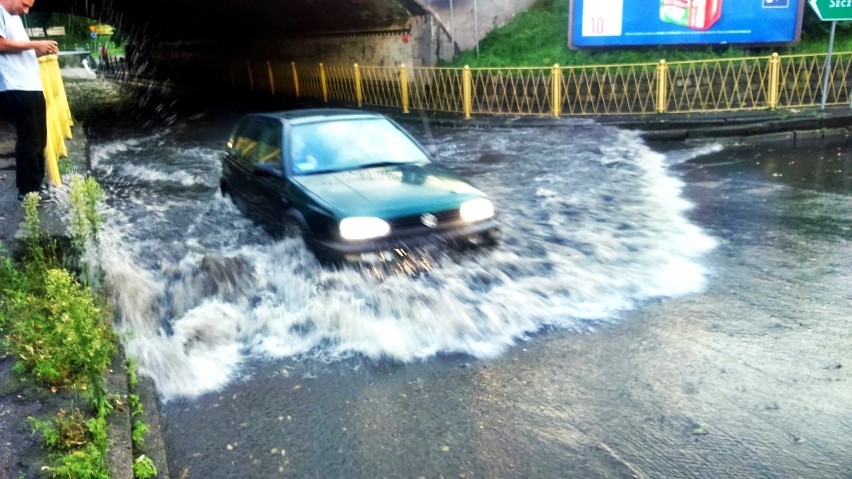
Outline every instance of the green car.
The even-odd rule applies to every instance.
[[[353,110],[331,109],[311,109],[247,115],[239,121],[229,139],[222,163],[221,189],[245,215],[277,233],[300,234],[314,254],[322,260],[366,262],[393,258],[414,247],[436,244],[466,245],[494,244],[498,230],[492,202],[467,180],[432,161],[424,148],[396,123],[383,115]]]

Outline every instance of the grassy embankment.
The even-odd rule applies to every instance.
[[[585,50],[572,50],[567,47],[568,29],[568,0],[539,0],[534,6],[519,14],[509,23],[493,31],[480,42],[478,58],[475,50],[464,51],[446,66],[497,67],[518,67],[529,66],[617,64],[655,62],[662,58],[669,61],[743,57],[767,55],[776,52],[782,55],[827,52],[830,23],[820,21],[809,6],[805,6],[801,41],[797,46],[764,48],[720,47],[654,47],[631,49]],[[834,52],[852,51],[852,22],[839,22],[835,36]]]

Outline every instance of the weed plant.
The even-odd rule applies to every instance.
[[[107,310],[99,306],[91,291],[80,284],[73,274],[60,266],[55,243],[42,234],[38,214],[38,199],[35,194],[24,199],[26,243],[20,262],[5,256],[0,263],[0,325],[3,335],[3,349],[14,357],[16,372],[36,378],[41,383],[52,388],[71,387],[84,391],[82,396],[92,408],[95,417],[88,417],[85,411],[76,408],[69,414],[62,410],[49,420],[31,419],[34,431],[42,437],[45,447],[52,451],[52,464],[45,470],[50,477],[104,479],[110,477],[106,461],[107,443],[106,416],[113,410],[102,377],[117,350]],[[99,222],[94,209],[80,210],[84,202],[72,205],[72,216],[76,215],[95,225]],[[87,185],[83,196],[96,202],[98,198],[92,186]]]
[[[58,158],[58,168],[61,177],[72,172],[73,167],[73,163],[69,157]]]
[[[101,378],[116,351],[116,346],[107,312],[97,306],[91,292],[78,283],[70,272],[60,267],[54,242],[44,237],[41,231],[37,208],[37,195],[28,195],[24,202],[27,242],[21,267],[6,259],[0,267],[0,278],[4,279],[0,292],[6,346],[16,359],[15,369],[20,372],[31,374],[46,385],[63,387],[81,382],[92,391],[103,389]]]
[[[22,290],[9,292],[5,309],[8,317],[15,319],[9,324],[6,340],[9,348],[16,359],[15,369],[20,372],[31,374],[37,379],[50,386],[66,387],[83,380],[91,387],[97,387],[101,376],[109,364],[116,349],[110,326],[105,320],[101,310],[96,307],[90,292],[82,287],[67,270],[51,268],[43,273],[44,284],[33,283],[32,277],[23,276]]]
[[[53,458],[54,464],[46,469],[50,477],[59,478],[106,479],[110,478],[106,458],[106,454],[108,447],[106,418],[101,416],[88,419],[80,411],[76,410],[69,416],[61,409],[57,416],[50,420],[39,420],[30,418],[35,432],[41,434],[44,444],[53,450],[59,452]]]
[[[3,298],[2,307],[6,325],[6,346],[16,359],[15,370],[28,373],[49,386],[69,386],[81,380],[95,387],[115,352],[115,344],[110,325],[102,310],[95,305],[91,292],[83,288],[69,272],[59,267],[54,242],[45,238],[40,229],[36,195],[28,195],[24,202],[27,242],[22,269],[16,268],[10,261],[4,262],[2,275],[6,280],[0,292]]]
[[[144,422],[138,419],[133,421],[131,436],[134,446],[140,449],[143,449],[145,445],[145,436],[148,431],[148,425]]]
[[[157,476],[158,471],[150,457],[143,454],[135,459],[132,465],[133,474],[136,479],[149,479]]]
[[[86,178],[80,175],[72,175],[70,182],[70,229],[73,245],[80,260],[81,279],[87,285],[96,291],[100,290],[102,272],[100,268],[100,250],[98,236],[102,221],[102,216],[98,209],[103,193],[98,183],[92,177]]]
[[[67,451],[85,445],[90,439],[89,432],[85,424],[86,418],[80,410],[76,408],[69,414],[64,410],[60,410],[54,418],[50,420],[40,420],[33,418],[29,419],[35,432],[41,435],[45,445],[57,450]]]
[[[479,55],[474,49],[462,52],[451,62],[442,64],[446,66],[497,67],[551,66],[558,63],[563,66],[648,63],[655,63],[662,59],[669,61],[768,56],[775,51],[781,55],[799,53],[823,53],[827,51],[830,22],[821,22],[810,7],[805,7],[800,44],[795,46],[765,48],[749,48],[729,46],[684,46],[574,50],[568,49],[569,0],[540,0],[531,7],[518,15],[509,23],[492,31],[479,43]],[[834,51],[852,51],[852,22],[838,22]]]
[[[25,215],[24,227],[26,235],[26,245],[23,260],[24,269],[31,279],[43,283],[44,275],[47,270],[59,267],[56,243],[42,233],[38,211],[39,198],[36,194],[32,193],[26,196],[23,202]]]

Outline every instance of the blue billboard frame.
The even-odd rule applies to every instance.
[[[805,0],[571,0],[569,4],[569,24],[568,47],[578,49],[583,48],[676,45],[724,45],[729,44],[763,46],[789,45],[799,43]]]

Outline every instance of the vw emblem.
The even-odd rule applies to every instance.
[[[438,223],[437,217],[429,213],[424,213],[426,214],[421,215],[420,219],[422,224],[429,228],[433,228],[437,227]]]

